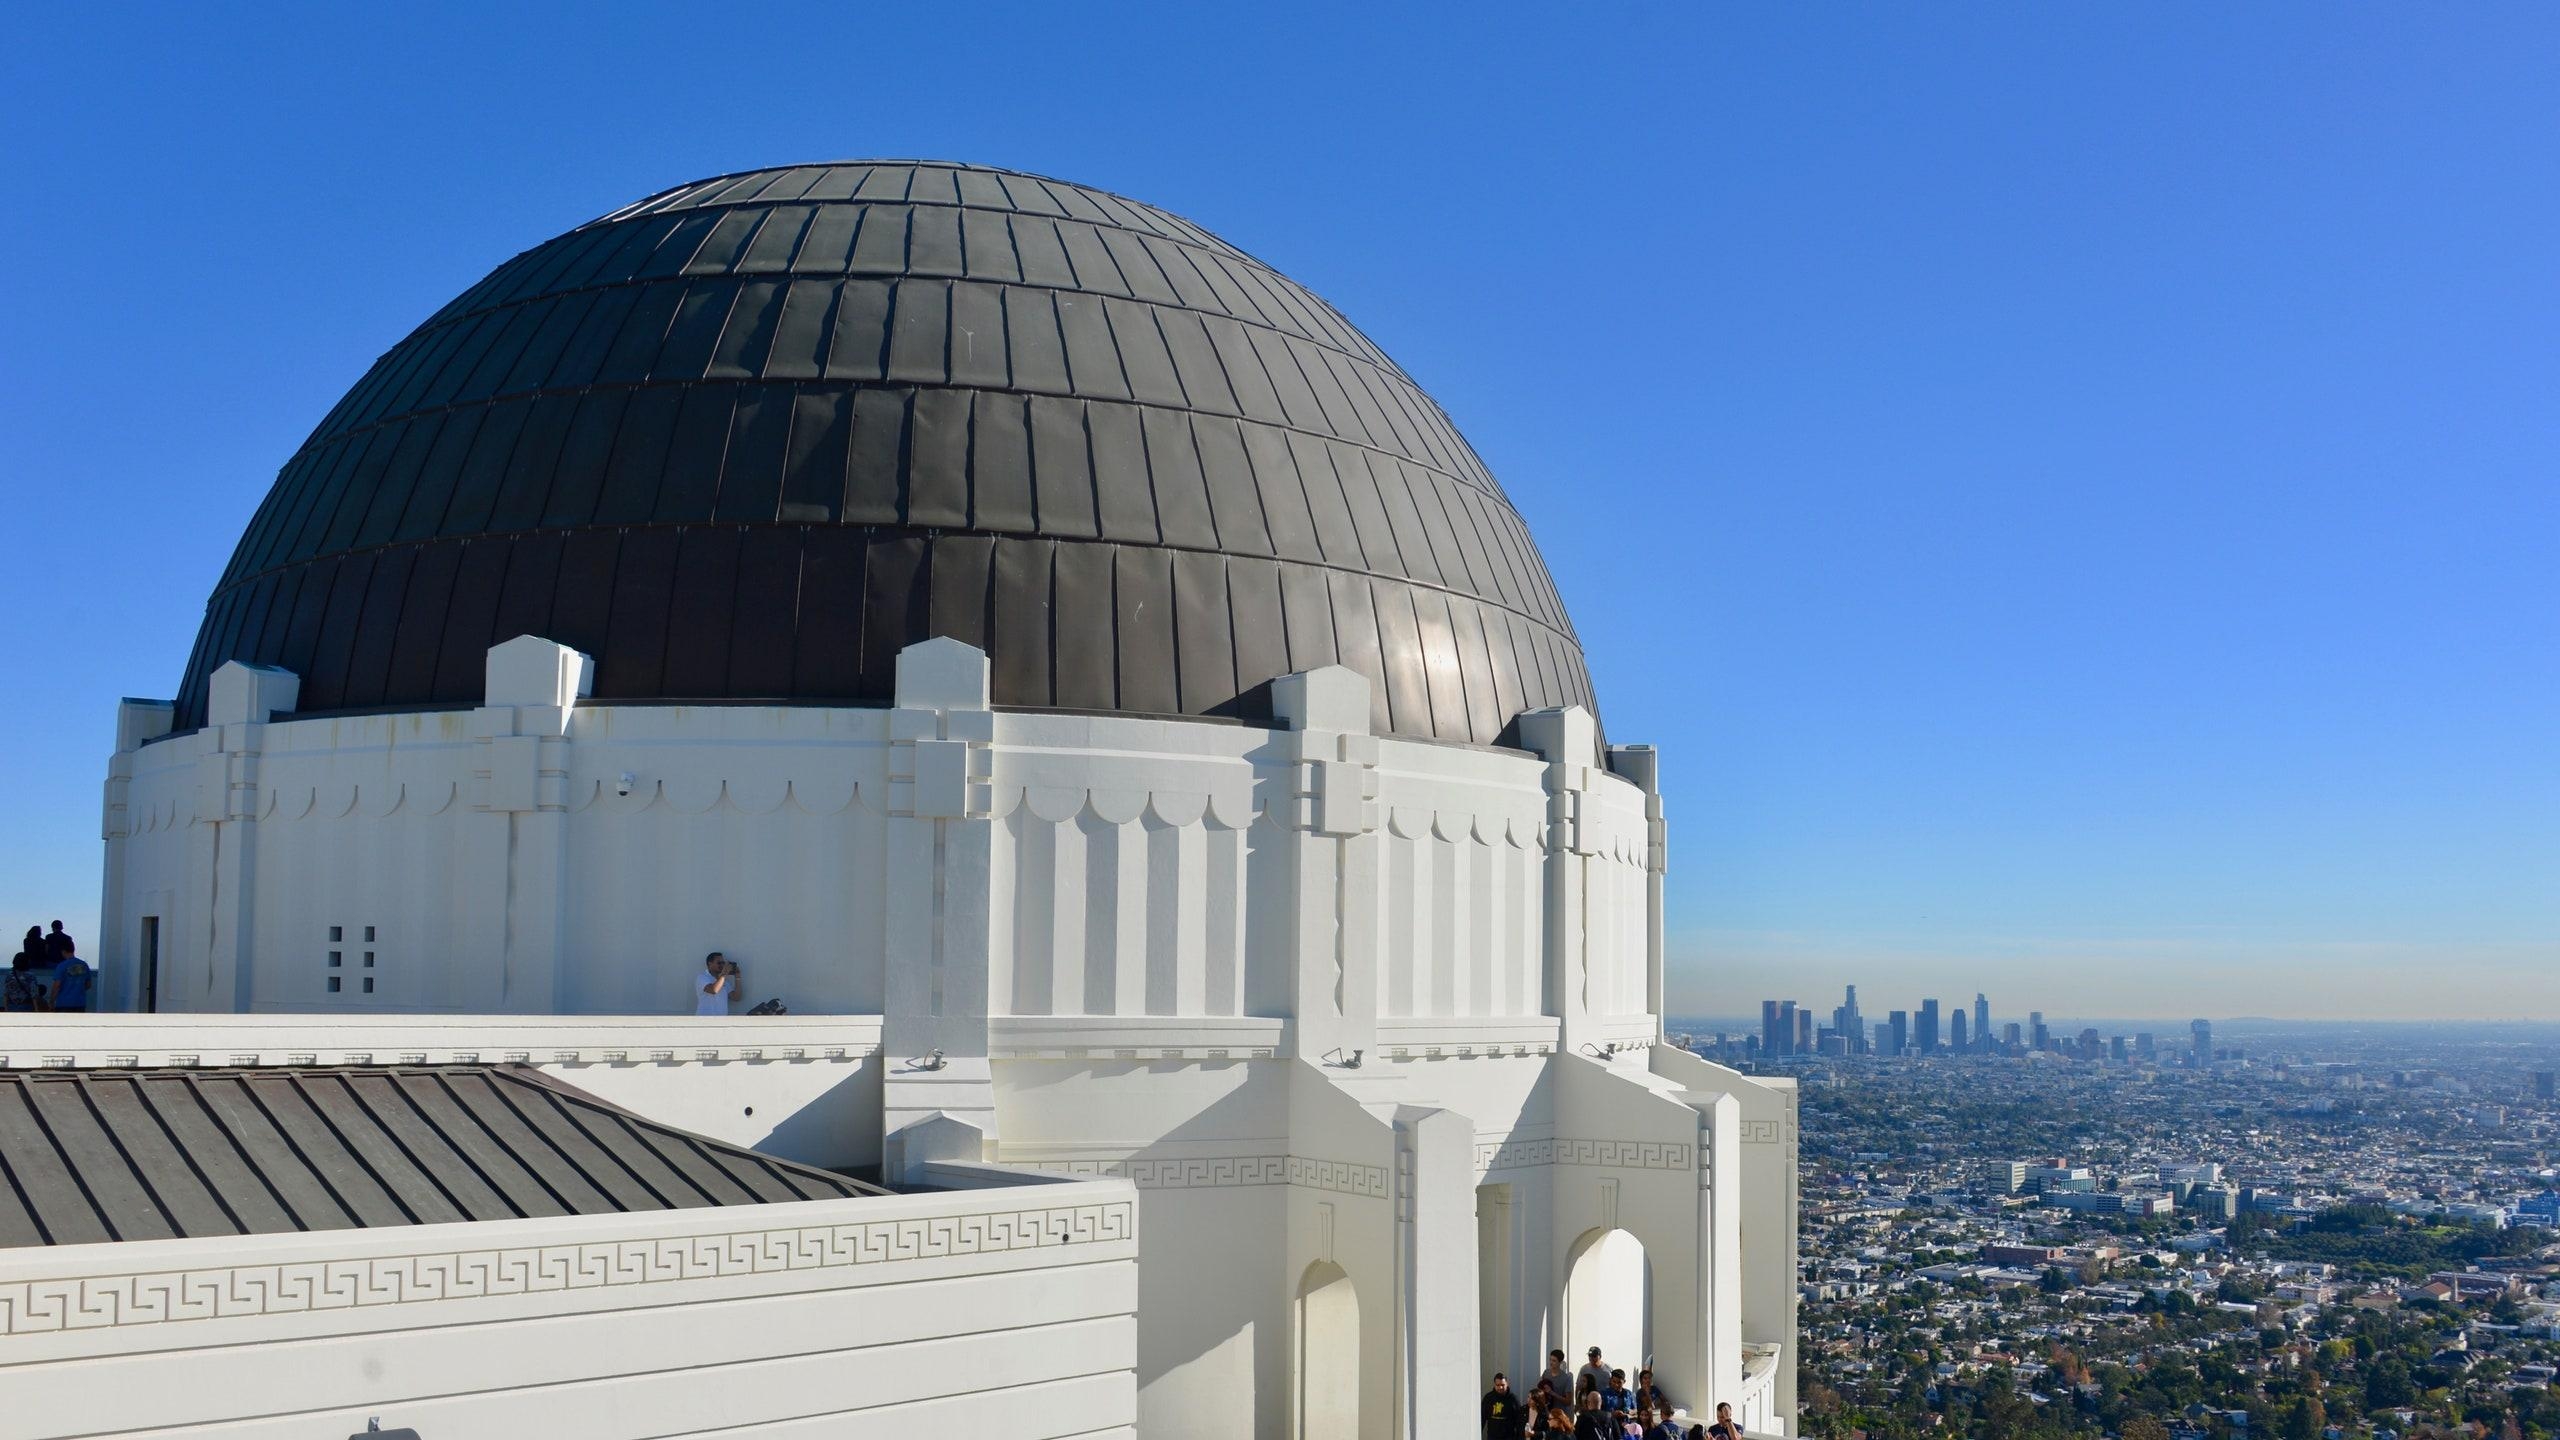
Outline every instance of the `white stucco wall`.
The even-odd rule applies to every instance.
[[[520,647],[527,686],[492,677],[492,705],[462,717],[254,718],[118,753],[108,792],[110,998],[123,998],[142,916],[161,916],[164,1007],[307,1009],[326,924],[448,925],[402,989],[382,1007],[681,1011],[701,952],[718,947],[746,965],[750,997],[778,993],[821,1026],[872,1025],[871,1047],[833,1072],[725,1062],[597,1065],[569,1077],[601,1095],[723,1138],[772,1122],[767,1139],[899,1168],[919,1121],[1005,1162],[1128,1181],[1148,1204],[1137,1349],[1138,1414],[1148,1433],[1295,1435],[1301,1282],[1338,1273],[1356,1296],[1361,1436],[1468,1436],[1485,1360],[1531,1376],[1546,1348],[1581,1349],[1561,1310],[1575,1243],[1612,1227],[1641,1241],[1654,1279],[1652,1328],[1666,1385],[1687,1402],[1744,1396],[1754,1424],[1779,1431],[1793,1414],[1793,1355],[1746,1396],[1748,1346],[1792,1343],[1792,1096],[1658,1049],[1664,819],[1650,750],[1605,752],[1579,709],[1519,716],[1520,751],[1376,737],[1364,681],[1335,669],[1275,682],[1276,726],[988,710],[983,655],[937,640],[901,657],[898,704],[886,710],[580,705],[568,688],[576,657]],[[390,865],[305,868],[302,857],[367,853],[378,828],[408,824]],[[730,1045],[764,1022],[681,1020]]]
[[[1042,1437],[1135,1436],[1136,1201],[1126,1183],[1101,1181],[931,1194],[564,1219],[0,1250],[0,1343],[10,1383],[0,1433],[15,1437],[244,1437],[343,1440],[373,1418],[429,1436],[652,1437],[944,1433]]]

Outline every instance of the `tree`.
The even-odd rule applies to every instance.
[[[2170,1440],[2169,1431],[2164,1423],[2150,1415],[2140,1415],[2127,1420],[2120,1429],[2120,1440]]]

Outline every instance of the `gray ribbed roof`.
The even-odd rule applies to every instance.
[[[647,1121],[523,1066],[454,1065],[403,1068],[0,1070],[0,1247],[215,1236],[662,1210],[882,1194],[876,1187]]]
[[[1261,717],[1272,676],[1337,662],[1370,675],[1382,732],[1488,744],[1525,708],[1592,701],[1579,645],[1535,545],[1505,495],[1435,402],[1323,300],[1185,220],[1113,195],[1022,174],[948,165],[882,161],[765,170],[683,186],[586,225],[504,263],[375,363],[282,470],[211,600],[177,703],[180,729],[200,724],[208,675],[232,657],[299,672],[305,711],[476,703],[488,645],[531,632],[594,654],[598,698],[885,701],[902,646],[946,634],[990,650],[998,704]]]

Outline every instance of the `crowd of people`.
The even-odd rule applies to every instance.
[[[0,988],[0,1008],[10,1012],[84,1012],[91,1006],[96,971],[77,951],[77,945],[60,920],[54,920],[49,932],[42,926],[30,926]]]
[[[1506,1374],[1496,1373],[1479,1409],[1483,1440],[1711,1440],[1743,1440],[1729,1404],[1717,1404],[1714,1422],[1680,1425],[1678,1407],[1655,1382],[1651,1368],[1640,1368],[1631,1383],[1625,1370],[1606,1363],[1601,1347],[1592,1346],[1580,1370],[1568,1369],[1564,1350],[1549,1351],[1545,1370],[1526,1391],[1515,1390]]]

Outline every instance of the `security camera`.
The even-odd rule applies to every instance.
[[[633,774],[626,772],[618,776],[615,783],[615,792],[618,797],[628,797],[632,792],[636,782],[636,778]]]

